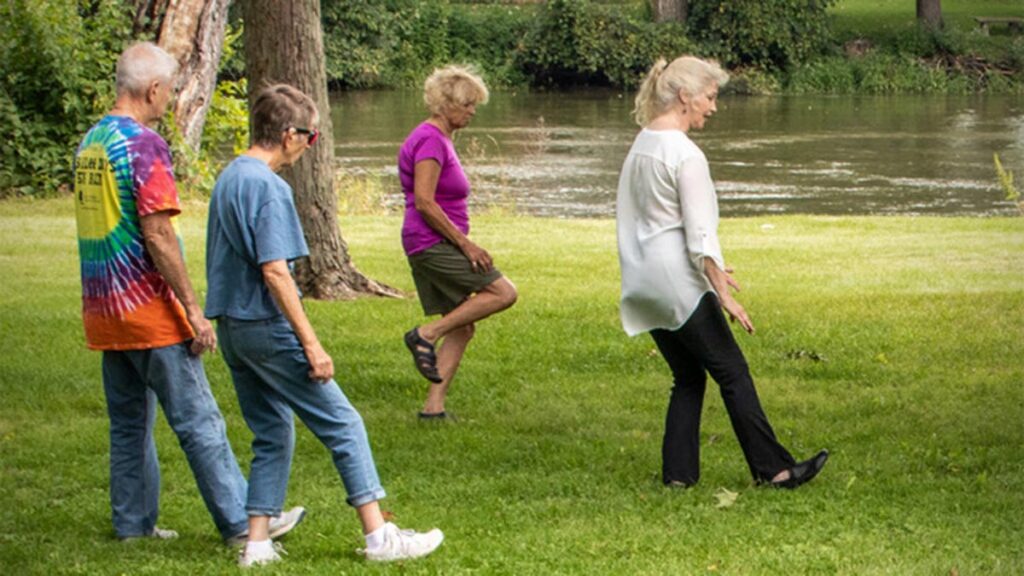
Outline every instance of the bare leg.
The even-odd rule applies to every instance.
[[[439,373],[443,379],[440,383],[430,385],[425,403],[422,412],[426,414],[433,414],[445,412],[445,400],[448,389],[457,371],[463,355],[475,331],[474,323],[449,331],[437,352],[437,365]]]
[[[269,532],[269,526],[270,516],[249,516],[248,520],[249,530],[248,540],[252,542],[258,542],[265,541],[270,539]]]
[[[455,329],[470,325],[491,315],[509,308],[515,303],[518,296],[515,286],[506,277],[502,277],[481,289],[477,294],[465,301],[448,314],[432,322],[419,326],[419,333],[422,338],[433,344]]]
[[[356,508],[357,513],[361,522],[364,535],[375,531],[385,524],[385,520],[379,506],[378,501],[374,501],[360,506]]]

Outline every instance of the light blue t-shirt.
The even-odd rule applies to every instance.
[[[231,162],[218,177],[210,202],[207,236],[206,264],[208,291],[204,313],[206,317],[212,319],[224,316],[242,320],[260,320],[275,317],[282,313],[270,293],[263,278],[261,265],[276,260],[289,261],[308,255],[308,249],[296,211],[290,186],[261,160],[243,155]]]

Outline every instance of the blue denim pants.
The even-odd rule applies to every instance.
[[[294,446],[294,414],[298,416],[329,451],[348,495],[347,503],[355,508],[383,498],[385,493],[381,487],[363,421],[334,380],[324,384],[313,382],[309,377],[310,365],[292,328],[284,315],[264,320],[248,321],[222,317],[217,320],[217,333],[223,355],[231,372],[242,412],[254,436],[247,508],[249,515],[276,515],[280,513],[285,499]]]
[[[104,351],[102,361],[103,379],[110,425],[110,495],[114,529],[118,537],[142,536],[152,532],[159,512],[160,472],[153,432],[158,401],[185,454],[203,499],[222,537],[229,538],[247,530],[247,517],[244,506],[247,485],[227,438],[224,421],[209,386],[200,357],[192,356],[185,343],[160,348],[132,351]]]

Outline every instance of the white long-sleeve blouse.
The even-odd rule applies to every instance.
[[[716,193],[705,155],[683,132],[676,130],[650,130],[645,128],[637,135],[622,168],[617,193],[617,230],[621,277],[621,321],[626,332],[631,336],[658,328],[676,330],[684,324],[699,303],[701,296],[714,288],[703,272],[703,258],[711,258],[723,271],[725,267],[717,234],[719,215]]]

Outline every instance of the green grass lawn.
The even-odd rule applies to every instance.
[[[660,439],[671,376],[648,337],[626,338],[619,326],[617,265],[612,221],[486,216],[475,219],[475,235],[522,292],[518,306],[482,324],[451,393],[449,408],[461,418],[455,425],[425,425],[415,421],[426,383],[416,374],[400,335],[422,319],[415,299],[307,303],[315,325],[335,361],[339,382],[364,416],[389,498],[383,503],[404,527],[442,527],[448,539],[435,556],[399,566],[367,565],[352,552],[361,545],[358,524],[326,452],[308,431],[300,428],[288,502],[307,506],[309,517],[286,541],[289,556],[266,574],[1018,574],[1024,572],[1024,355],[1024,219],[766,217],[725,220],[721,231],[727,255],[745,289],[741,296],[758,329],[754,336],[740,335],[769,417],[782,440],[800,458],[827,446],[834,456],[820,478],[793,493],[753,487],[715,387],[710,387],[703,428],[703,477],[696,489],[670,490],[659,485]],[[236,574],[234,552],[221,545],[173,435],[161,419],[157,432],[163,467],[162,525],[181,532],[178,541],[121,543],[114,541],[108,511],[107,422],[100,378],[100,355],[84,348],[79,317],[79,282],[71,200],[0,202],[0,571],[4,574]],[[400,221],[394,216],[343,217],[342,224],[355,259],[365,273],[408,291],[412,285],[398,241]],[[250,440],[221,357],[207,357],[206,366],[238,456],[247,463]],[[182,225],[194,280],[202,290],[204,207],[189,203]],[[721,489],[739,493],[733,505],[718,508]]]
[[[838,41],[844,41],[850,38],[864,37],[875,42],[899,43],[898,36],[908,33],[916,25],[916,11],[915,2],[911,0],[838,0],[832,10]],[[1024,3],[1020,0],[941,0],[943,18],[947,28],[970,34],[979,30],[975,17],[1024,17]],[[992,37],[1005,39],[1010,36],[1010,30],[1004,25],[991,28]],[[975,42],[983,42],[983,38],[976,38]]]

